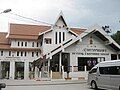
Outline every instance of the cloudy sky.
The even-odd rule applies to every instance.
[[[120,0],[0,0],[0,12],[2,12],[4,10],[9,8],[13,10],[9,13],[5,14],[4,13],[0,14],[0,31],[2,32],[6,32],[8,29],[8,22],[19,23],[40,24],[40,22],[35,22],[31,20],[27,19],[17,16],[18,15],[26,17],[27,18],[31,18],[40,21],[46,22],[52,24],[54,24],[61,10],[62,10],[63,13],[66,21],[69,27],[74,27],[87,28],[95,24],[99,24],[101,26],[109,25],[112,31],[112,33],[114,33],[118,30],[120,30],[120,22],[119,24],[120,16]],[[16,15],[14,14],[18,14]]]

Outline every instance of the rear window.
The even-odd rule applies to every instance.
[[[109,67],[99,67],[100,74],[105,74],[108,75],[106,74],[113,75],[120,75],[120,66],[111,66]]]

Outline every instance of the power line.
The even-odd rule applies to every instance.
[[[23,18],[37,22],[47,24],[48,25],[53,26],[55,25],[44,21],[40,21],[32,18],[26,17],[15,13],[11,13],[10,11],[10,14]],[[11,11],[11,9],[8,9],[3,12],[5,13],[9,11],[7,10]],[[105,36],[109,36],[111,35],[105,34],[103,35]],[[85,32],[82,33],[91,33],[89,32],[83,31]],[[58,27],[60,26],[55,26]],[[23,20],[22,19],[22,21],[23,21]]]
[[[53,24],[42,21],[37,20],[27,17],[13,13],[10,13],[10,14],[23,18],[37,22],[43,23],[49,25],[51,25],[52,27]]]

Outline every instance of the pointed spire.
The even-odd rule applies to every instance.
[[[63,13],[63,12],[64,11],[60,10],[59,16],[64,16]]]
[[[55,25],[58,21],[59,20],[61,19],[65,25],[66,27],[67,25],[65,21],[64,16],[64,15],[62,11],[63,10],[61,10],[55,23]]]

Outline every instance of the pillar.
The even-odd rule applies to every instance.
[[[10,79],[14,79],[15,75],[15,62],[16,61],[12,60],[10,62],[10,73],[9,77]]]
[[[62,59],[62,53],[60,53],[59,56],[59,72],[61,72],[61,67],[62,69],[61,65],[62,67],[61,63]]]
[[[86,73],[87,69],[86,64],[84,67],[84,70]]]
[[[62,66],[62,79],[64,79],[64,66]]]
[[[36,80],[39,76],[38,73],[39,71],[37,67],[35,67],[35,78]]]
[[[0,63],[0,80],[2,77],[2,69],[1,60]]]
[[[29,63],[30,62],[26,61],[24,63],[24,79],[29,79]]]
[[[49,73],[50,69],[50,57],[48,60],[48,77],[50,77],[50,71]]]

